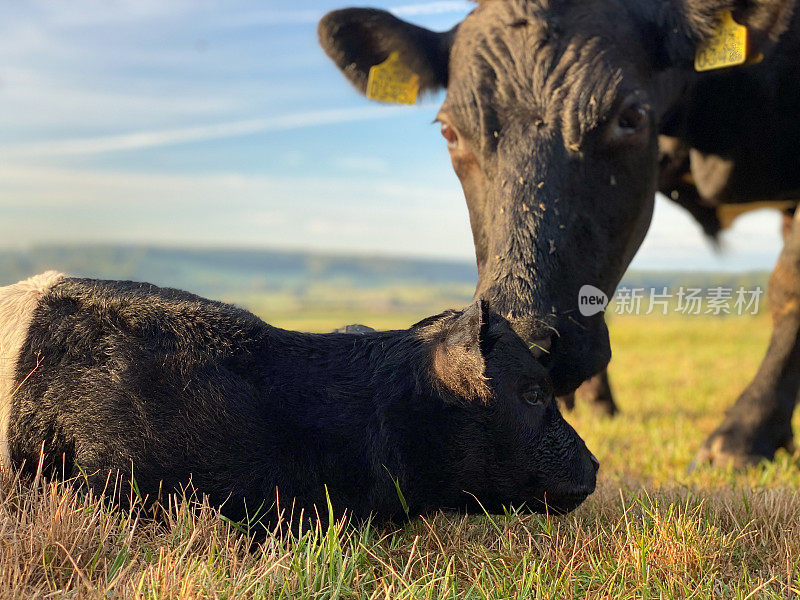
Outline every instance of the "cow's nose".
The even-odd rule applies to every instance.
[[[592,464],[596,475],[597,471],[598,472],[600,464],[598,460],[594,454],[590,452],[589,453],[589,459]]]

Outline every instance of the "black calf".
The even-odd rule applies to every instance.
[[[352,335],[291,333],[266,324],[247,311],[182,292],[146,284],[61,278],[45,289],[16,296],[0,287],[0,298],[26,298],[33,310],[16,364],[13,398],[4,429],[8,434],[8,463],[35,470],[43,443],[45,466],[51,473],[88,474],[89,485],[102,490],[110,471],[133,477],[141,493],[151,498],[190,483],[234,520],[264,509],[274,515],[277,506],[325,514],[327,493],[337,514],[386,519],[405,515],[396,486],[400,488],[411,515],[442,508],[498,511],[507,505],[524,505],[531,510],[571,511],[594,490],[597,462],[558,411],[544,371],[505,320],[476,303],[464,311],[450,311],[425,320],[407,330]],[[0,332],[9,329],[8,314],[0,312]]]

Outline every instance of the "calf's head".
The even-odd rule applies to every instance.
[[[549,350],[549,367],[558,394],[571,390],[604,366],[611,355],[603,314],[584,316],[579,312],[578,293],[582,285],[592,285],[611,295],[646,233],[652,213],[656,182],[657,142],[660,120],[688,84],[696,45],[714,31],[720,10],[729,9],[752,26],[755,41],[765,48],[786,28],[795,0],[484,0],[455,28],[442,34],[417,27],[377,9],[346,9],[328,14],[319,24],[320,40],[327,53],[360,91],[366,90],[369,69],[394,53],[418,75],[422,91],[446,88],[446,98],[437,117],[467,199],[479,270],[478,296],[509,319],[523,338]]]
[[[443,418],[434,420],[437,454],[433,477],[442,496],[438,503],[445,506],[458,506],[500,512],[505,505],[524,506],[531,510],[565,512],[573,509],[594,491],[598,463],[583,441],[560,414],[546,372],[505,319],[486,309],[480,300],[462,313],[455,313],[419,327],[430,353],[430,378],[442,401]],[[419,456],[420,464],[431,465],[431,455]]]

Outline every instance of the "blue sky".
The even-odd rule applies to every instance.
[[[429,97],[415,107],[386,107],[361,99],[326,58],[316,43],[316,21],[326,11],[347,5],[340,0],[253,1],[235,0],[25,0],[3,0],[0,24],[0,246],[20,247],[46,242],[105,242],[278,247],[471,259],[473,251],[465,204],[437,127],[431,123],[442,97]],[[765,211],[741,218],[723,240],[724,253],[716,255],[683,211],[659,199],[653,227],[633,266],[644,268],[746,269],[772,267],[780,247],[777,213]],[[447,29],[471,8],[461,0],[369,2],[432,29]]]

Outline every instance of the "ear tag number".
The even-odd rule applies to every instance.
[[[395,51],[382,63],[371,67],[369,74],[366,92],[368,98],[379,101],[400,104],[415,104],[419,93],[419,76],[410,69],[401,61],[399,53]]]
[[[745,64],[748,60],[748,32],[747,27],[738,23],[734,20],[730,10],[725,10],[720,14],[721,19],[719,27],[712,38],[699,46],[695,58],[695,69],[699,72],[718,69]]]

